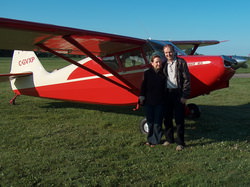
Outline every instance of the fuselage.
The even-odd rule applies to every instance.
[[[129,105],[137,103],[138,98],[138,94],[137,94],[121,87],[120,85],[128,86],[118,78],[90,58],[87,58],[78,62],[86,67],[95,71],[118,83],[116,84],[102,78],[74,65],[70,65],[56,71],[50,73],[45,71],[34,72],[32,77],[25,77],[14,80],[12,80],[12,88],[15,93],[21,95],[26,95],[79,102],[98,104],[117,105]],[[191,93],[190,98],[210,93],[211,91],[228,87],[230,78],[232,77],[235,72],[225,61],[221,56],[189,56],[181,54],[179,56],[185,59],[188,65],[191,76]],[[152,54],[162,52],[156,49],[153,49],[148,46],[143,46],[142,48],[102,58],[103,62],[134,86],[134,89],[140,90],[142,80],[144,71],[149,68],[149,59]],[[31,56],[28,58],[38,58],[35,56]],[[20,57],[22,60],[28,57]],[[33,71],[31,68],[25,71]],[[18,59],[17,63],[21,61]]]

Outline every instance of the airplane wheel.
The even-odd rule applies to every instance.
[[[186,106],[188,111],[186,116],[189,118],[194,119],[195,118],[199,118],[201,114],[200,108],[195,104],[191,103]]]
[[[142,119],[139,125],[139,126],[141,133],[146,134],[148,134],[149,131],[147,121],[145,117],[144,119]]]

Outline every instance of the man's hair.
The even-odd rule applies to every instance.
[[[174,46],[170,44],[166,44],[163,48],[163,50],[166,48],[170,48],[171,50],[171,51],[175,52],[175,50]]]

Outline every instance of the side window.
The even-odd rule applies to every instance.
[[[118,70],[119,68],[118,62],[117,61],[115,57],[116,56],[109,56],[111,57],[106,57],[102,58],[103,62],[107,65],[112,69],[114,70]]]
[[[150,45],[145,45],[143,48],[144,53],[147,60],[149,64],[151,60],[151,58],[154,54],[155,51],[153,49]]]
[[[120,59],[122,63],[122,66],[126,68],[137,66],[145,64],[145,61],[140,51],[138,50],[134,51],[131,51],[123,54],[119,56]]]

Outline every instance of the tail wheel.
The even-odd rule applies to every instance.
[[[149,130],[146,118],[142,119],[139,125],[140,132],[144,134],[148,134]]]
[[[199,118],[201,114],[200,108],[195,104],[191,103],[187,105],[186,108],[186,117],[193,119],[195,118]]]

